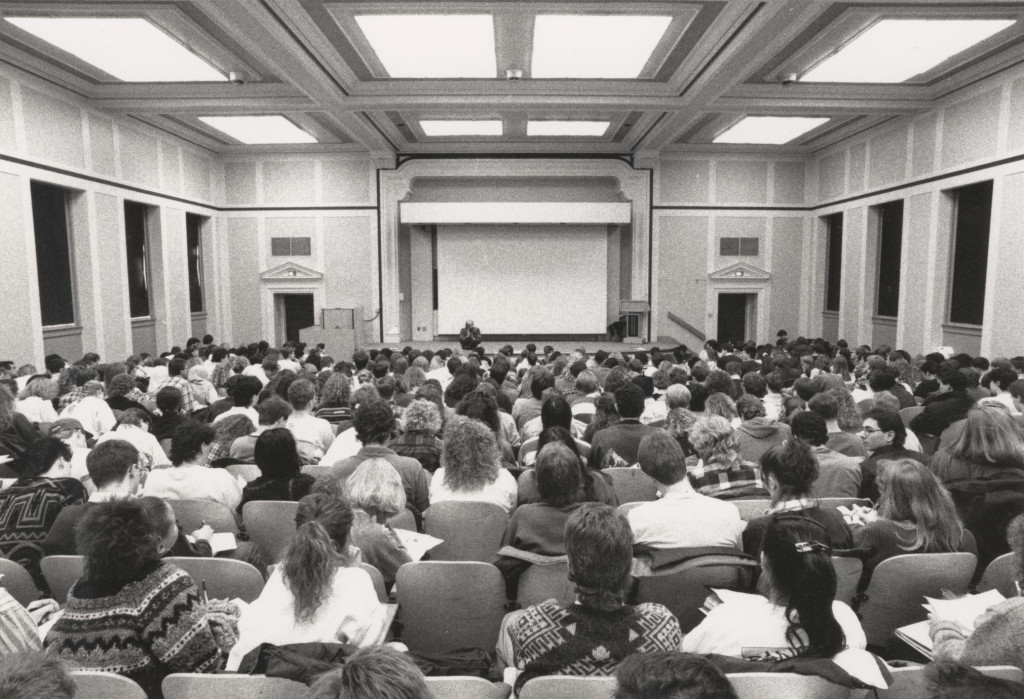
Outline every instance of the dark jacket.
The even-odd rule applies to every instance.
[[[929,435],[938,436],[954,422],[965,418],[968,412],[975,404],[974,398],[969,395],[967,391],[951,391],[937,396],[926,404],[925,409],[911,421],[910,427],[917,435]]]

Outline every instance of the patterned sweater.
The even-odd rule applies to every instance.
[[[509,632],[512,642],[514,666],[521,671],[516,683],[517,693],[525,682],[534,677],[547,675],[610,676],[622,660],[629,655],[660,650],[679,650],[683,637],[676,617],[661,604],[646,603],[635,606],[624,606],[611,612],[603,612],[575,604],[563,608],[552,599],[527,609],[523,615],[510,624]]]
[[[105,671],[123,675],[139,683],[150,697],[161,697],[160,684],[166,675],[176,672],[215,672],[223,667],[225,659],[218,646],[195,584],[186,572],[169,564],[159,563],[143,577],[127,584],[114,593],[105,595],[84,579],[77,582],[70,594],[65,612],[47,635],[46,642],[50,652],[87,670]]]

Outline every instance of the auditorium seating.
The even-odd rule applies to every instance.
[[[863,562],[858,558],[851,556],[847,557],[833,556],[832,561],[837,576],[837,587],[835,600],[851,605],[856,594],[863,568]]]
[[[205,500],[178,500],[170,499],[166,501],[172,506],[181,531],[188,533],[199,529],[205,524],[211,526],[216,533],[228,532],[236,534],[240,532],[238,515],[222,503]]]
[[[613,467],[603,470],[611,477],[613,488],[620,504],[641,501],[652,501],[657,499],[657,485],[651,477],[638,468]]]
[[[140,685],[128,678],[116,674],[103,672],[94,672],[83,670],[75,670],[70,673],[76,688],[75,695],[76,699],[146,699],[146,694]]]
[[[575,600],[575,587],[568,579],[568,566],[566,560],[561,562],[544,565],[538,564],[532,565],[523,572],[519,579],[517,593],[517,603],[524,608],[551,599],[556,599],[560,604],[569,605]]]
[[[83,576],[85,567],[84,556],[60,555],[62,556],[46,556],[41,561],[41,567],[43,575],[51,592],[51,596],[62,605],[66,602],[68,594],[77,580]]]
[[[289,501],[253,501],[246,503],[243,507],[242,515],[250,540],[256,543],[268,565],[279,562],[295,534],[296,528],[295,518],[298,508],[298,503]]]
[[[446,501],[433,504],[424,514],[424,532],[444,541],[429,552],[432,561],[478,561],[485,562],[493,560],[501,544],[509,519],[507,512],[495,503]]]
[[[1017,567],[1012,552],[1000,556],[991,562],[985,569],[977,586],[978,592],[996,589],[1005,597],[1012,597],[1018,594],[1015,584],[1017,571]]]
[[[308,687],[302,683],[287,679],[260,675],[177,673],[166,677],[162,684],[164,699],[208,699],[212,697],[219,699],[304,699],[307,695]]]
[[[0,558],[0,586],[4,587],[12,597],[25,606],[39,598],[41,593],[31,575],[26,569],[16,562],[5,558]]]
[[[935,695],[931,686],[926,677],[926,666],[911,666],[890,669],[893,679],[888,689],[878,690],[873,696],[879,699],[930,699]],[[1024,681],[1024,671],[1018,668],[1010,666],[976,667],[976,669],[986,675],[1019,683]]]
[[[511,687],[503,683],[493,683],[479,677],[451,676],[453,677],[426,677],[426,685],[434,699],[507,699],[511,693]]]
[[[208,596],[212,599],[230,599],[239,598],[246,602],[251,602],[258,598],[264,586],[264,580],[258,569],[246,562],[230,559],[186,557],[170,557],[165,560],[182,569],[189,574],[200,588],[205,584]]]

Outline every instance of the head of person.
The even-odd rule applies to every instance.
[[[156,395],[156,406],[162,415],[171,415],[180,414],[183,403],[183,397],[180,391],[176,388],[168,386],[159,390]]]
[[[283,427],[278,427],[263,431],[257,439],[254,448],[254,461],[264,478],[275,479],[288,479],[298,477],[301,472],[301,461],[298,455],[296,441],[291,431]]]
[[[316,493],[303,497],[299,502],[296,518],[296,533],[286,551],[281,565],[284,583],[293,596],[294,617],[297,622],[309,622],[332,592],[334,576],[338,567],[347,564],[346,554],[348,539],[353,519],[352,508],[343,499],[322,493]]]
[[[745,394],[736,401],[735,406],[737,412],[741,420],[745,422],[756,418],[765,416],[765,411],[762,403],[760,399],[750,394]]]
[[[669,410],[682,409],[688,409],[691,401],[691,392],[685,385],[678,383],[674,383],[667,388],[665,392],[665,403]]]
[[[727,677],[710,661],[697,655],[673,651],[654,651],[629,655],[621,662],[615,672],[617,686],[614,699],[737,699],[737,695]]]
[[[185,371],[186,367],[186,363],[185,359],[175,358],[168,363],[168,376],[172,377],[181,376]]]
[[[944,552],[957,550],[964,536],[964,529],[950,494],[926,466],[910,458],[881,462],[878,475],[878,483],[880,494],[878,510],[879,516],[889,520],[916,525],[915,540],[901,547],[909,551],[921,549],[925,552]]]
[[[704,410],[706,415],[710,415],[719,416],[731,421],[739,416],[735,402],[726,394],[719,392],[713,392],[706,398]]]
[[[223,418],[213,425],[216,434],[214,442],[219,449],[218,453],[227,454],[233,442],[237,439],[253,433],[257,429],[247,415],[233,414]]]
[[[1015,419],[1001,403],[984,403],[975,406],[968,412],[962,432],[949,444],[950,451],[959,458],[973,463],[1006,468],[1017,467],[1024,462],[1024,428],[1019,420]]]
[[[456,409],[456,414],[478,421],[486,425],[491,430],[496,433],[500,431],[501,425],[496,396],[484,391],[474,390],[463,397]]]
[[[572,412],[569,403],[559,394],[550,395],[544,400],[541,411],[541,417],[542,427],[545,429],[558,426],[571,430],[572,420]]]
[[[42,697],[49,699],[74,699],[76,692],[76,684],[68,669],[60,659],[43,651],[25,651],[0,656],[0,697],[7,699],[38,699]]]
[[[293,410],[291,404],[275,396],[263,400],[257,407],[258,418],[259,426],[265,429],[272,427],[284,427]]]
[[[230,385],[228,392],[231,399],[235,407],[250,407],[263,388],[263,386],[259,379],[254,376],[245,376],[243,375]]]
[[[386,646],[371,646],[358,650],[348,657],[343,667],[321,675],[311,686],[307,696],[311,699],[432,699],[433,695],[427,686],[422,672],[405,654]]]
[[[288,386],[287,393],[287,398],[293,409],[297,411],[305,410],[309,409],[315,397],[315,385],[310,381],[306,379],[296,379]]]
[[[494,482],[500,474],[500,453],[494,432],[482,422],[462,416],[455,416],[448,421],[444,431],[444,443],[441,456],[441,464],[444,469],[444,485],[455,491],[476,491]]]
[[[564,446],[577,456],[581,467],[583,464],[578,445],[569,430],[563,427],[556,426],[551,428],[543,429],[538,438],[538,452],[548,445],[557,443]]]
[[[670,486],[685,480],[687,471],[684,452],[678,441],[668,433],[664,431],[659,431],[646,436],[640,443],[638,453],[638,460],[643,471],[661,485]]]
[[[529,384],[530,389],[530,393],[534,399],[541,400],[544,393],[547,389],[554,387],[554,375],[546,369],[542,368],[531,369],[532,377]]]
[[[95,586],[113,589],[119,589],[129,582],[141,578],[149,570],[157,565],[165,548],[163,537],[149,512],[146,504],[136,499],[116,499],[87,508],[76,530],[77,549],[84,558],[86,579]]]
[[[351,379],[343,373],[334,371],[326,380],[321,389],[321,394],[320,407],[348,407],[351,393]]]
[[[873,452],[888,446],[903,447],[906,437],[906,428],[898,412],[895,412],[874,408],[864,417],[862,429],[860,435],[863,441],[865,448],[868,452]]]
[[[832,606],[837,584],[836,577],[831,558],[831,544],[827,530],[818,522],[805,516],[795,515],[780,515],[772,518],[766,528],[762,542],[761,559],[763,574],[767,578],[769,597],[774,603],[785,607],[785,616],[788,622],[786,639],[803,656],[830,658],[845,647],[845,637],[841,627],[834,615]]]
[[[22,460],[20,475],[26,477],[62,478],[71,477],[71,467],[72,451],[63,440],[53,437],[44,437],[35,441],[26,451]]]
[[[139,450],[133,445],[125,440],[107,440],[98,444],[89,453],[86,458],[86,466],[91,479],[97,490],[105,492],[114,492],[127,495],[133,494],[139,490],[144,470],[141,463]]]
[[[691,443],[700,458],[706,463],[731,463],[736,457],[736,440],[735,431],[728,419],[715,415],[705,415],[697,420],[692,427],[689,437]]]
[[[828,440],[827,424],[820,415],[809,410],[798,413],[791,419],[790,424],[793,436],[805,442],[812,447],[822,446],[826,444]]]
[[[631,528],[625,516],[608,505],[593,503],[584,503],[570,516],[565,525],[565,537],[568,560],[569,580],[574,583],[578,602],[585,607],[601,611],[612,611],[621,607],[624,603],[631,584],[632,551],[633,539]]]
[[[818,462],[806,443],[798,439],[790,439],[786,443],[771,448],[761,456],[760,463],[766,484],[772,497],[773,502],[806,497],[819,474]]]
[[[186,419],[174,432],[172,436],[170,452],[168,456],[174,466],[179,466],[186,463],[199,464],[204,464],[216,437],[216,430],[210,425]]]
[[[350,505],[364,511],[380,523],[403,511],[406,505],[406,496],[400,474],[389,462],[382,458],[372,458],[361,463],[353,473],[344,480],[343,491]]]
[[[45,401],[53,400],[58,394],[56,381],[50,378],[44,376],[40,376],[29,381],[18,397],[23,400],[32,397],[37,397]]]
[[[642,388],[631,382],[625,382],[614,391],[616,409],[623,419],[638,419],[643,413],[645,405],[645,399]]]
[[[581,463],[578,455],[563,443],[553,442],[542,447],[537,456],[536,467],[537,486],[542,502],[555,507],[560,507],[570,505],[578,501],[578,495],[581,483]]]
[[[403,422],[406,433],[424,433],[436,436],[440,431],[443,424],[436,404],[426,400],[417,399],[412,401],[403,413]]]
[[[575,383],[575,392],[582,395],[588,395],[593,393],[598,390],[598,382],[595,374],[588,370],[583,370],[577,375]]]
[[[360,403],[356,409],[353,424],[357,438],[363,445],[372,444],[385,444],[389,439],[394,427],[394,414],[390,406],[384,401],[378,397]]]

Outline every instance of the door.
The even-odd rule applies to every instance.
[[[314,294],[283,294],[285,336],[285,340],[299,342],[299,329],[315,326],[314,305]]]
[[[718,298],[718,310],[717,341],[722,342],[731,342],[735,344],[741,344],[746,340],[747,320],[747,309],[748,303],[747,294],[731,293],[719,293]]]

